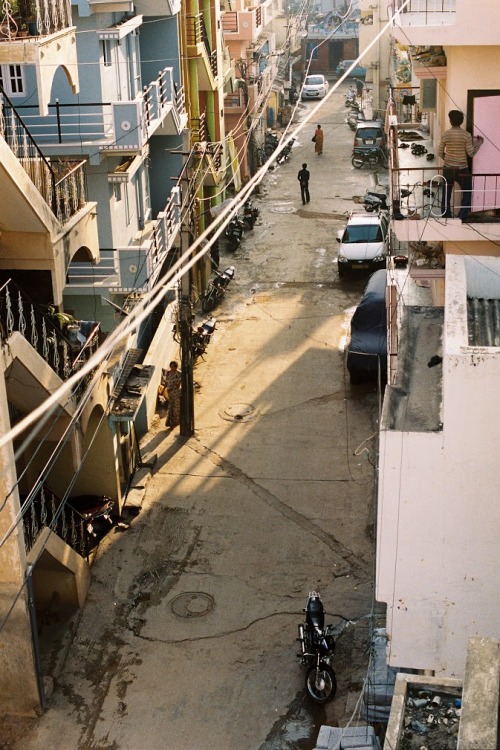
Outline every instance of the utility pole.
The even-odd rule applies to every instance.
[[[182,275],[178,291],[178,331],[180,336],[181,354],[181,400],[180,433],[182,437],[188,438],[194,434],[194,391],[192,345],[191,271],[189,270]],[[192,243],[192,225],[193,197],[189,179],[190,153],[183,168],[183,175],[181,181],[181,213],[180,252],[183,257]]]

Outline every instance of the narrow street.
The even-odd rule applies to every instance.
[[[205,356],[195,367],[195,436],[184,443],[176,430],[166,431],[162,414],[141,447],[144,456],[158,455],[140,511],[127,530],[111,532],[102,544],[92,570],[92,587],[67,652],[62,650],[47,711],[41,719],[24,724],[23,738],[0,747],[20,750],[306,750],[314,747],[320,724],[348,723],[366,675],[369,617],[373,607],[374,541],[374,484],[378,399],[374,385],[351,386],[343,358],[350,316],[368,279],[339,280],[336,265],[336,234],[369,183],[369,172],[351,168],[352,133],[344,122],[344,94],[335,92],[322,110],[319,120],[325,133],[324,155],[316,157],[311,139],[316,121],[304,129],[293,149],[290,161],[268,173],[255,200],[261,219],[233,256],[221,245],[221,266],[235,264],[236,276],[222,305],[214,311],[218,326]],[[326,610],[358,621],[339,639],[335,664],[338,681],[337,698],[323,709],[309,703],[304,690],[305,671],[297,658],[297,630],[308,593],[312,588],[321,591]],[[297,173],[304,161],[311,171],[311,203],[302,207]]]

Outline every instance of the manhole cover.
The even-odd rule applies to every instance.
[[[273,212],[280,213],[291,213],[296,211],[295,205],[288,203],[284,204],[275,204],[272,209]]]
[[[219,415],[224,419],[236,422],[245,422],[254,418],[258,412],[252,405],[240,403],[225,408],[219,411]]]
[[[179,617],[187,618],[200,617],[207,615],[212,611],[215,605],[213,597],[208,594],[201,592],[186,592],[175,597],[171,603],[171,609],[173,613]]]

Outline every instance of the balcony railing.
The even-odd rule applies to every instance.
[[[451,22],[447,18],[447,14],[452,14],[456,12],[456,0],[411,0],[406,7],[402,9],[403,4],[406,0],[390,0],[389,5],[394,12],[403,9],[399,18],[402,25],[408,24],[411,20],[419,25],[437,25]],[[413,20],[408,16],[413,13]],[[418,18],[414,16],[418,13]]]
[[[38,114],[38,104],[17,106],[18,113],[22,113],[23,121],[36,143],[42,145],[67,144],[72,143],[85,144],[102,142],[103,147],[112,147],[113,143],[120,139],[118,146],[124,146],[124,136],[116,133],[115,123],[122,120],[120,107],[127,107],[130,102],[92,102],[73,104],[60,103],[56,98],[55,104],[48,104],[49,115],[42,117]],[[179,126],[185,110],[184,89],[174,82],[172,68],[164,68],[155,79],[133,100],[136,104],[137,120],[130,120],[131,128],[125,135],[138,135],[135,131],[139,130],[141,135],[139,140],[148,138],[148,129],[154,126],[155,121],[159,121],[168,107],[173,104],[172,111]],[[129,106],[128,117],[133,117]]]
[[[443,175],[443,167],[432,167],[391,169],[391,178],[393,217],[397,219],[444,219],[446,181]],[[500,223],[500,174],[472,174],[471,179],[471,190],[466,192],[462,204],[462,195],[458,185],[455,185],[454,199],[457,203],[451,205],[454,218],[461,207],[470,214],[466,220],[470,223]]]
[[[84,171],[85,161],[61,160],[50,160],[44,156],[7,96],[0,85],[0,135],[6,142],[44,199],[60,222],[65,223],[87,203]]]
[[[99,345],[100,323],[88,321],[88,334],[83,345],[75,338],[67,336],[61,329],[57,314],[51,315],[46,314],[10,279],[0,289],[0,341],[5,344],[14,331],[19,332],[56,373],[63,380],[67,380],[75,372],[79,371],[84,363],[94,354]],[[68,334],[77,333],[72,329],[65,328]],[[77,400],[84,389],[79,388]],[[90,374],[85,382],[90,378]]]
[[[222,26],[223,32],[228,33],[239,33],[238,12],[236,11],[227,11],[222,16]]]
[[[212,50],[208,36],[202,13],[186,16],[187,29],[186,36],[188,45],[194,46],[203,43],[209,62],[212,74],[215,80],[217,78],[218,70],[216,49]]]
[[[71,4],[70,0],[21,0],[11,2],[3,0],[0,28],[0,43],[7,41],[11,42],[17,41],[23,37],[39,37],[49,35],[72,26]]]
[[[88,559],[90,549],[89,536],[87,529],[87,523],[83,516],[71,506],[69,502],[65,502],[60,498],[45,484],[38,484],[23,501],[22,505],[24,534],[26,553],[31,550],[40,532],[45,528],[49,528],[55,533],[67,544],[83,557]]]

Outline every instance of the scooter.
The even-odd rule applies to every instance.
[[[352,131],[355,131],[359,122],[365,121],[366,117],[362,109],[353,109],[347,117],[346,121]]]
[[[209,283],[201,301],[202,310],[207,313],[214,309],[217,304],[222,300],[225,295],[228,286],[235,276],[235,270],[234,266],[230,266],[222,272],[215,270],[215,276]]]
[[[356,103],[356,91],[351,86],[345,96],[345,106],[349,106],[355,103]]]
[[[368,166],[372,167],[380,165],[386,168],[388,164],[388,159],[382,148],[377,146],[373,147],[354,147],[351,163],[357,170],[364,166]]]
[[[225,236],[228,242],[228,248],[232,253],[240,246],[243,233],[244,229],[243,222],[235,215],[230,221],[227,226],[225,230]]]
[[[254,207],[250,198],[244,203],[243,210],[243,222],[248,229],[252,230],[260,213],[258,208]]]
[[[386,193],[371,191],[366,191],[364,199],[364,207],[367,212],[373,212],[388,211],[389,209],[387,202],[387,197]]]
[[[311,591],[304,611],[306,615],[305,622],[298,626],[298,636],[297,640],[300,644],[300,651],[297,655],[301,662],[307,669],[305,685],[308,696],[315,702],[322,705],[333,699],[336,693],[337,685],[336,676],[331,664],[335,650],[335,641],[332,631],[332,626],[325,627],[325,614],[322,600],[319,592]]]
[[[79,513],[83,519],[87,533],[91,536],[97,537],[96,527],[99,532],[103,529],[103,520],[112,526],[113,522],[111,515],[113,508],[113,501],[106,496],[82,495],[80,496],[70,497],[67,502],[67,505]]]
[[[278,156],[276,160],[278,164],[288,161],[290,157],[293,145],[296,139],[292,138],[283,149]]]

